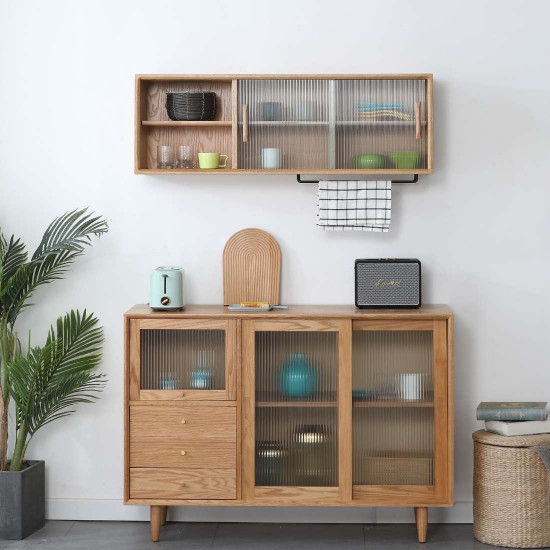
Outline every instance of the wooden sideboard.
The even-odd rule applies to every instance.
[[[414,508],[419,541],[426,540],[429,507],[453,506],[453,314],[446,305],[427,305],[417,310],[359,310],[351,306],[296,306],[264,313],[235,313],[222,306],[189,305],[182,312],[154,312],[146,305],[137,305],[125,314],[125,404],[124,503],[151,506],[152,539],[158,540],[168,506],[400,506]]]
[[[433,74],[329,74],[187,75],[146,74],[136,75],[135,126],[135,174],[329,174],[333,175],[392,174],[428,174],[433,172],[434,162]],[[216,112],[213,120],[170,120],[166,107],[167,93],[208,92],[216,94]],[[158,168],[157,163],[157,146],[189,145],[194,150],[195,168]],[[215,152],[229,156],[226,169],[199,169],[196,154],[201,152]]]

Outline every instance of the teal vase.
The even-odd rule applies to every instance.
[[[293,353],[282,367],[280,374],[280,390],[284,397],[291,398],[303,398],[310,397],[315,392],[316,380],[316,372],[309,362],[305,353]]]

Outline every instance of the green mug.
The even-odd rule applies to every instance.
[[[223,155],[219,153],[198,153],[199,165],[200,169],[211,169],[226,168],[229,157],[228,155]],[[220,157],[225,157],[223,164],[220,164]]]

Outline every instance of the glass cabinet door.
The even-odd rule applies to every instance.
[[[428,168],[427,131],[427,93],[428,81],[420,79],[387,80],[336,80],[335,88],[335,169],[351,169],[408,170]]]
[[[240,169],[297,169],[328,169],[330,165],[329,142],[329,91],[330,81],[306,79],[302,80],[290,79],[278,80],[239,80],[238,86],[239,102],[239,146],[240,152],[238,165]]]
[[[236,394],[234,360],[236,338],[235,321],[213,320],[132,320],[130,353],[131,369],[130,400],[236,400]]]
[[[306,173],[310,171],[339,170],[388,173],[395,170],[412,172],[432,168],[431,150],[432,108],[432,78],[389,79],[255,79],[238,81],[239,169],[290,170]]]
[[[344,323],[337,321],[316,322],[312,321],[245,321],[243,359],[244,367],[243,402],[245,418],[250,419],[244,431],[243,477],[248,476],[249,498],[259,498],[272,496],[285,487],[285,494],[295,498],[310,498],[321,491],[324,497],[339,497],[339,443],[340,423],[339,407],[340,369],[342,346],[341,331]]]
[[[446,321],[354,321],[352,356],[353,440],[353,470],[354,498],[367,498],[377,494],[380,486],[409,486],[410,493],[417,491],[427,498],[441,496],[445,486],[447,462],[447,388]]]

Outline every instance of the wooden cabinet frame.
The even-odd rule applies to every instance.
[[[350,358],[351,344],[351,321],[328,319],[326,320],[294,320],[290,321],[276,320],[244,320],[242,331],[242,367],[243,371],[242,400],[242,489],[243,499],[261,503],[261,501],[278,502],[309,505],[317,503],[319,499],[336,504],[349,501],[351,497],[351,364]],[[256,487],[254,477],[255,471],[255,343],[254,339],[256,331],[314,331],[333,331],[338,333],[338,477],[338,487]]]
[[[418,310],[358,310],[351,306],[292,306],[287,310],[248,314],[232,312],[222,306],[188,306],[183,312],[153,312],[146,306],[136,306],[125,315],[125,482],[124,503],[151,505],[153,537],[158,539],[160,526],[167,506],[189,505],[214,506],[391,506],[414,507],[420,540],[425,540],[428,506],[453,506],[453,314],[446,306],[424,306]],[[338,333],[338,487],[255,487],[255,331],[334,331]],[[352,485],[352,411],[352,341],[353,331],[366,331],[428,330],[433,332],[434,412],[434,485],[356,485]],[[141,498],[130,498],[130,441],[129,437],[130,407],[148,408],[168,407],[236,407],[236,499],[223,498],[228,492],[222,492],[219,498],[184,498],[185,492],[172,490],[170,485],[177,477],[177,470],[166,471],[156,487],[149,471],[147,484],[137,485],[133,493]],[[222,329],[226,331],[226,389],[213,392],[198,390],[187,397],[163,390],[150,394],[139,389],[139,331],[152,328],[183,329]],[[205,487],[210,497],[212,484],[202,479],[199,471],[190,473],[190,495],[198,487]],[[162,499],[155,496],[161,494],[182,494],[182,499]]]
[[[131,401],[155,401],[159,400],[176,401],[194,401],[227,400],[232,401],[236,400],[236,322],[231,320],[199,319],[195,320],[185,319],[178,320],[170,319],[132,319],[130,323],[130,342],[129,353],[130,369],[129,392]],[[157,390],[145,390],[140,387],[140,337],[141,331],[149,329],[188,330],[196,329],[201,330],[225,330],[225,390],[195,390],[191,389]]]
[[[453,463],[449,456],[449,427],[448,423],[449,411],[449,395],[452,388],[449,378],[447,321],[443,320],[382,320],[370,321],[353,321],[353,331],[371,330],[376,331],[433,331],[434,393],[434,485],[425,486],[419,485],[353,485],[353,501],[357,502],[363,500],[373,506],[417,506],[452,505],[452,481]],[[401,495],[399,504],[395,504],[397,495]]]
[[[329,175],[400,174],[431,174],[434,169],[434,139],[433,74],[427,73],[411,74],[258,74],[251,75],[241,74],[204,74],[200,75],[180,74],[173,75],[161,74],[139,74],[135,76],[135,119],[134,138],[135,142],[134,169],[135,174],[211,174],[218,175],[241,174],[325,174]],[[241,80],[324,80],[328,81],[381,80],[393,81],[406,80],[425,80],[425,101],[426,163],[424,168],[404,169],[393,168],[367,169],[319,167],[315,168],[242,169],[238,163],[240,145],[238,112],[239,106],[238,85]],[[214,91],[220,95],[221,114],[211,121],[189,121],[149,120],[146,115],[150,98],[154,95],[149,88],[156,86],[166,86],[167,82],[176,85],[188,83],[191,90]],[[151,167],[153,156],[152,145],[169,144],[169,132],[178,132],[187,137],[180,139],[177,144],[191,144],[204,152],[219,152],[230,155],[230,165],[225,169],[174,169],[162,169]],[[162,103],[155,104],[155,112],[165,107]]]

